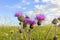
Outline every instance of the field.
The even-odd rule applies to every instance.
[[[19,27],[20,26],[0,26],[0,40],[17,40],[15,39],[20,40],[20,33],[18,33],[17,32],[18,31]],[[49,31],[50,25],[48,25],[43,27],[39,26],[34,27],[34,29],[32,29],[31,36],[31,40],[45,40],[45,36],[46,36],[48,29]],[[48,36],[48,39],[46,40],[53,40],[54,34],[54,27],[51,27],[51,30]],[[60,27],[57,27],[56,34],[57,32],[58,40],[60,40]],[[22,34],[23,40],[26,40],[26,34],[28,33],[24,32],[23,31],[23,36]],[[16,37],[16,33],[17,33],[17,35]]]

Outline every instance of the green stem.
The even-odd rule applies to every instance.
[[[55,25],[54,37],[54,40],[57,40],[56,30],[57,26]]]
[[[27,39],[25,40],[30,40],[31,30],[29,29],[27,33]]]
[[[50,25],[50,27],[45,37],[46,39],[47,40],[47,39],[52,27]]]

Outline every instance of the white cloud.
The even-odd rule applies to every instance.
[[[5,7],[10,8],[23,8],[18,4],[12,6],[8,5],[5,5]]]
[[[40,5],[35,5],[35,8],[39,9],[40,7]]]
[[[51,0],[42,0],[43,2],[47,2]]]
[[[34,0],[35,3],[37,3],[41,0]]]
[[[44,9],[46,7],[43,5],[38,5],[40,4],[33,6],[38,9]]]
[[[27,0],[22,0],[22,3],[24,3],[28,5],[31,3],[26,1]]]
[[[60,5],[60,0],[49,0],[54,4]]]

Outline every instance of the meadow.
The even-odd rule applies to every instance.
[[[47,25],[45,26],[41,27],[43,26],[37,26],[33,28],[30,36],[31,36],[31,40],[45,40],[45,37],[50,27],[51,27],[51,30],[48,36],[48,39],[46,40],[53,40],[54,34],[54,27],[49,26],[51,25]],[[19,31],[16,37],[16,34],[19,28],[19,26],[0,26],[0,40],[16,40],[17,37],[17,40],[20,40],[20,34]],[[60,27],[57,27],[56,33],[57,31],[58,40],[60,40]],[[26,40],[26,32],[23,32],[22,36],[23,38],[23,40]]]

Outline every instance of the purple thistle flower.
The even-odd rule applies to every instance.
[[[41,21],[44,20],[45,20],[45,16],[42,14],[37,14],[36,17],[36,19]]]
[[[23,22],[24,18],[23,14],[21,13],[23,12],[16,12],[15,14],[15,18],[16,16],[20,22]]]
[[[41,25],[41,21],[45,20],[45,16],[42,14],[37,14],[36,17],[37,21],[38,19],[37,24],[40,25]]]
[[[23,28],[27,27],[27,22],[28,24],[29,17],[26,16],[24,19],[23,24]]]
[[[35,23],[35,21],[28,18],[24,18],[24,22],[28,24],[32,27]]]
[[[35,21],[33,20],[29,20],[29,24],[31,25],[34,25],[35,23]]]
[[[35,24],[35,21],[31,21],[30,26],[31,29],[33,29],[33,25]]]
[[[22,16],[22,12],[16,12],[15,14],[15,18],[16,17]]]
[[[33,29],[33,24],[34,26],[35,22],[34,20],[30,20],[29,18],[28,23],[29,25],[30,23],[30,28]]]
[[[28,23],[29,20],[30,19],[25,17],[24,20],[25,23]]]

